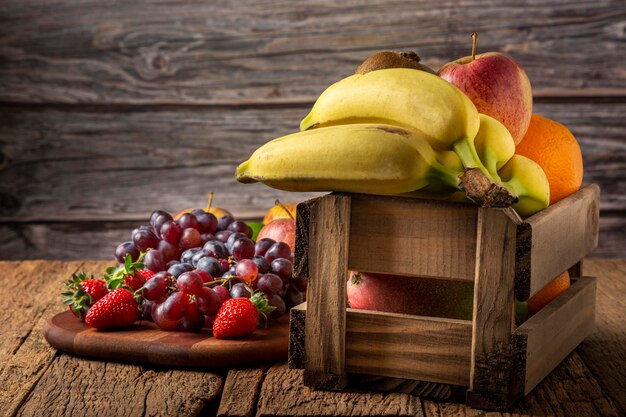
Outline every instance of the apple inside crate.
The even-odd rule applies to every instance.
[[[598,243],[599,187],[591,185],[523,221],[512,209],[481,208],[470,205],[412,198],[333,193],[301,203],[297,209],[297,229],[294,276],[309,278],[307,302],[291,310],[289,361],[291,368],[304,369],[304,384],[319,389],[341,390],[347,386],[347,374],[362,374],[415,380],[466,387],[466,403],[474,408],[505,409],[527,394],[573,350],[593,330],[595,311],[595,278],[582,276],[581,261]],[[433,279],[470,283],[474,286],[471,320],[349,309],[346,298],[348,270],[404,276],[406,280]],[[514,299],[526,300],[567,269],[572,277],[572,286],[520,326],[515,326]]]

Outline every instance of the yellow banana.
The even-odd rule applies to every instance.
[[[479,129],[479,116],[475,106],[467,96],[450,83],[435,75],[422,71],[404,68],[389,68],[350,76],[330,86],[320,95],[309,114],[303,119],[300,126],[302,130],[325,126],[355,123],[379,123],[390,124],[421,132],[435,150],[455,150],[466,168],[478,168],[488,174],[475,151],[473,141]]]
[[[548,180],[542,168],[532,160],[523,156],[515,154],[510,159],[498,172],[501,179],[507,187],[513,189],[518,197],[518,202],[512,205],[513,209],[524,219],[549,206],[550,192]]]
[[[474,141],[477,153],[483,164],[485,166],[491,177],[497,181],[500,179],[498,171],[515,154],[515,143],[508,129],[499,121],[485,114],[479,114],[480,120],[480,127],[478,132]]]
[[[271,141],[257,149],[250,158],[238,167],[236,173],[237,180],[244,183],[261,182],[273,188],[291,191],[337,191],[372,194],[399,194],[423,188],[434,178],[458,189],[459,172],[450,171],[437,161],[437,155],[420,133],[389,125],[371,124],[351,124],[320,128],[288,135]]]

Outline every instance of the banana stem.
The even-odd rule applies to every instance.
[[[478,155],[473,142],[468,138],[464,138],[459,140],[453,144],[453,149],[457,154],[463,164],[464,168],[468,169],[473,168],[477,168],[481,170],[485,175],[490,176],[489,172],[483,164]]]
[[[458,190],[462,190],[460,183],[460,176],[463,174],[460,172],[455,172],[448,169],[443,165],[437,162],[431,164],[431,170],[429,174],[428,178],[440,182]]]

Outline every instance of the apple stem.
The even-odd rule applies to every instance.
[[[278,199],[276,200],[275,201],[275,205],[277,205],[281,207],[289,216],[291,220],[294,220],[294,216],[291,213],[289,209],[287,209]]]
[[[210,192],[208,198],[207,202],[207,206],[206,206],[205,210],[207,213],[210,209],[212,204],[213,196],[213,192]]]
[[[478,36],[476,32],[474,32],[471,34],[472,40],[472,61],[476,60],[475,59],[477,46],[477,36]]]

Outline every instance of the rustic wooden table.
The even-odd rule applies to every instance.
[[[408,416],[481,415],[480,411],[469,409],[462,404],[434,402],[406,393],[385,394],[361,392],[338,393],[313,391],[301,385],[301,371],[292,371],[283,363],[257,369],[189,370],[98,361],[75,357],[61,353],[50,347],[43,338],[42,326],[47,319],[65,308],[60,302],[61,282],[73,272],[80,270],[97,274],[110,262],[17,261],[0,263],[0,381],[0,415],[136,416],[155,415],[181,416],[194,415],[271,415],[290,416],[311,415]],[[596,330],[576,350],[513,411],[514,415],[601,416],[617,416],[626,414],[626,326],[624,322],[626,310],[626,260],[590,260],[585,261],[584,274],[598,276]]]

